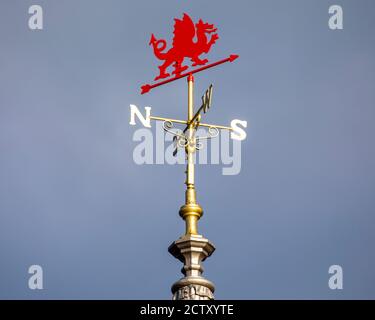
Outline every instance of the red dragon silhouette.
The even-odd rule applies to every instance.
[[[154,53],[157,58],[164,61],[164,63],[158,67],[160,71],[159,75],[154,80],[163,79],[169,77],[170,75],[166,70],[169,66],[173,64],[174,70],[172,73],[177,77],[184,71],[190,67],[182,65],[185,58],[190,58],[193,66],[204,65],[209,61],[206,59],[201,60],[199,56],[210,51],[211,47],[219,38],[218,34],[214,32],[218,31],[217,30],[214,25],[203,22],[201,19],[195,25],[190,16],[185,13],[184,12],[182,20],[178,19],[175,19],[172,47],[167,52],[163,52],[167,46],[167,42],[163,39],[157,40],[152,33],[149,45],[153,46]],[[207,35],[213,33],[209,41]],[[196,36],[196,41],[193,40]]]

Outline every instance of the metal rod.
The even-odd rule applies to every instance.
[[[187,121],[175,119],[166,118],[153,116],[150,116],[150,119],[160,121],[167,121],[183,124],[187,124]]]
[[[232,127],[217,125],[208,124],[204,123],[199,123],[199,126],[210,127],[214,127],[218,129],[229,130],[233,130],[233,128]]]
[[[188,126],[189,130],[188,135],[188,143],[185,149],[187,156],[186,181],[185,183],[187,187],[185,195],[185,206],[196,206],[196,194],[194,180],[194,154],[195,150],[194,133],[194,127],[190,120],[193,118],[194,110],[194,103],[193,99],[194,89],[194,79],[192,74],[189,74],[188,79],[187,77],[188,83]],[[199,217],[193,212],[191,212],[190,207],[189,208],[183,218],[184,218],[186,226],[186,234],[198,234],[198,229],[197,222]]]

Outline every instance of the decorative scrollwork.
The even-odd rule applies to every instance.
[[[208,130],[208,135],[204,136],[200,136],[190,138],[189,140],[189,136],[179,132],[171,130],[174,126],[172,121],[166,120],[163,123],[163,129],[174,136],[173,140],[176,144],[176,148],[173,154],[176,155],[177,153],[177,148],[179,147],[184,148],[188,146],[196,149],[197,150],[201,150],[204,146],[202,141],[200,140],[206,140],[211,139],[218,136],[219,134],[219,130],[217,127],[213,126],[209,127]]]
[[[218,136],[219,134],[219,130],[217,127],[213,126],[210,126],[208,130],[208,135],[206,136],[202,136],[196,137],[196,148],[197,150],[201,150],[203,147],[203,143],[199,140],[206,140],[214,138]]]
[[[186,147],[188,144],[188,140],[184,135],[181,139],[181,137],[177,137],[177,145],[182,148]]]
[[[163,129],[167,132],[175,136],[176,137],[178,146],[183,147],[184,147],[188,144],[188,140],[184,134],[181,134],[176,131],[169,130],[172,129],[174,127],[173,122],[168,120],[165,120],[163,123]]]
[[[199,138],[196,139],[195,148],[197,150],[201,150],[203,147],[203,143],[199,141]]]

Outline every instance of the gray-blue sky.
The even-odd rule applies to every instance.
[[[217,250],[205,263],[205,276],[217,285],[217,299],[298,298],[375,298],[374,208],[375,204],[375,155],[373,138],[375,134],[375,46],[373,32],[375,25],[375,4],[372,0],[350,1],[140,1],[50,1],[2,0],[0,9],[0,298],[39,298],[170,299],[170,284],[180,277],[181,263],[168,254],[166,247],[185,230],[177,211],[184,200],[184,167],[161,165],[136,166],[132,158],[134,127],[129,126],[129,103],[152,106],[155,113],[177,117],[184,116],[186,105],[186,83],[182,80],[141,96],[138,87],[155,76],[157,63],[148,44],[150,33],[170,39],[173,19],[185,12],[216,24],[220,37],[209,57],[214,61],[234,52],[240,54],[240,60],[195,77],[198,95],[213,81],[215,87],[213,108],[206,120],[224,124],[235,118],[249,121],[248,138],[243,144],[242,173],[237,176],[221,176],[221,166],[204,166],[197,169],[198,200],[206,212],[199,224],[201,232],[216,244]],[[27,269],[33,263],[44,267],[44,291],[30,291],[27,286]],[[36,2],[44,8],[44,31],[28,30],[28,7]],[[328,6],[339,3],[344,8],[344,31],[333,31],[328,28]],[[338,264],[344,268],[344,291],[328,289],[328,266]]]

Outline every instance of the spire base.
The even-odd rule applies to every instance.
[[[214,300],[214,295],[213,294],[215,289],[214,284],[210,281],[201,276],[203,269],[202,262],[214,252],[215,248],[212,243],[201,235],[195,234],[187,234],[175,241],[169,246],[168,250],[173,256],[185,264],[184,265],[181,271],[185,276],[173,284],[171,289],[173,296],[173,300]]]

